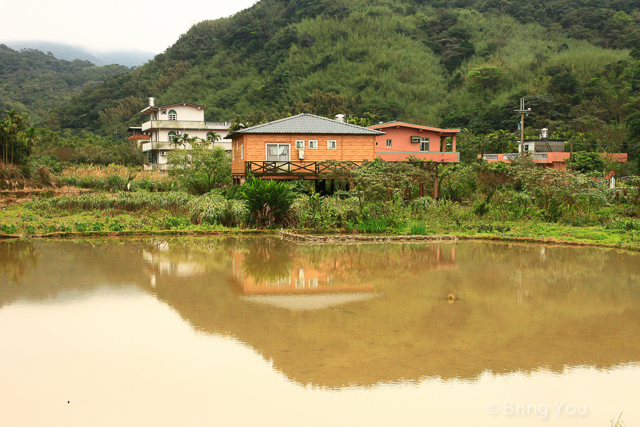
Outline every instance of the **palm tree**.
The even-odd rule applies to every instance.
[[[207,139],[210,143],[214,143],[219,140],[221,139],[221,137],[218,133],[214,131],[211,131],[207,133]]]

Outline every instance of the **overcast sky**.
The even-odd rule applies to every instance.
[[[160,53],[172,44],[193,25],[201,21],[227,17],[256,3],[256,0],[101,0],[0,0],[0,42],[41,40],[81,46],[93,51],[116,50],[137,50]]]

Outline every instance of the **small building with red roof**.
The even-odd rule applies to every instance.
[[[444,129],[396,121],[369,126],[368,128],[386,133],[376,137],[376,156],[387,161],[405,161],[412,156],[419,159],[439,163],[456,163],[460,162],[460,156],[456,149],[456,135],[461,131],[457,129]]]

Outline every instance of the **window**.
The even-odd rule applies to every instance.
[[[241,160],[244,159],[244,154],[243,154],[244,152],[243,147],[244,149],[244,145],[242,145],[241,147],[240,145],[241,156]]]
[[[172,121],[176,121],[177,119],[177,114],[175,110],[170,110],[168,114],[169,116],[169,120]]]
[[[392,141],[391,139],[387,139],[386,142],[386,147],[392,147]]]
[[[166,114],[167,110],[166,109],[162,109],[161,112],[161,114]]]
[[[524,150],[527,151],[529,151],[529,145],[527,144],[524,145]]]
[[[318,286],[318,281],[319,283],[318,277],[311,277],[309,278],[309,282],[308,284],[309,288],[317,288]]]
[[[327,149],[337,149],[337,141],[335,140],[328,140],[327,143]]]
[[[235,152],[237,150],[237,146],[236,144],[236,148],[234,151],[233,145],[232,147],[232,151],[231,149],[232,155],[232,161],[235,161]]]
[[[295,148],[298,149],[304,149],[305,143],[305,141],[303,140],[296,140],[295,143]]]
[[[428,152],[429,150],[429,138],[421,138],[420,145],[420,151],[423,152]]]
[[[318,149],[318,141],[316,140],[309,140],[309,149]]]
[[[170,131],[168,134],[168,140],[171,142],[173,142],[174,137],[176,137],[176,133],[174,131]]]

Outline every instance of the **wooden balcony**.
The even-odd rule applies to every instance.
[[[309,161],[289,161],[285,162],[279,161],[247,161],[245,164],[245,175],[251,175],[259,177],[276,177],[280,178],[289,177],[311,177],[315,178],[323,174],[330,174],[344,168],[350,168],[359,166],[362,162],[343,161],[338,164],[334,163]]]

